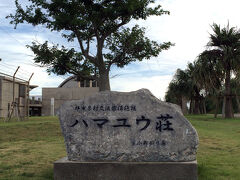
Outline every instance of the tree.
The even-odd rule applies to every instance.
[[[169,83],[168,88],[168,89],[165,95],[165,101],[171,103],[176,104],[180,106],[181,106],[182,102],[182,92],[178,90],[180,90],[178,83],[175,81],[173,80]]]
[[[186,107],[186,102],[189,101],[190,103],[190,109],[189,113],[194,114],[206,114],[205,97],[203,92],[206,92],[203,85],[201,77],[199,73],[198,68],[199,68],[197,63],[189,63],[187,67],[188,68],[184,70],[178,69],[168,87],[168,91],[166,93],[165,100],[168,102],[179,104],[182,108],[183,110],[188,108],[184,108],[184,104]]]
[[[219,53],[219,50],[205,50],[200,54],[195,62],[195,73],[198,77],[196,78],[199,79],[206,92],[206,94],[210,97],[214,97],[215,103],[215,113],[214,117],[216,118],[217,116],[219,105],[220,99],[222,95],[222,86],[224,79],[224,73],[222,69],[223,69],[221,63],[218,62],[221,61],[221,53]]]
[[[165,101],[168,102],[176,104],[178,104],[181,108],[184,114],[187,114],[187,106],[186,104],[187,98],[189,94],[189,88],[190,88],[188,80],[189,80],[188,75],[185,70],[177,69],[172,81],[170,83],[168,87],[168,89],[165,96]]]
[[[234,79],[231,79],[231,85],[233,94],[234,94],[237,107],[237,113],[240,113],[240,103],[239,99],[240,93],[240,83],[239,79],[240,77],[238,73]]]
[[[192,92],[192,80],[190,77],[189,71],[188,70],[184,70],[178,69],[177,70],[173,78],[168,87],[165,97],[166,102],[174,103],[179,105],[180,106],[181,106],[183,113],[185,114],[189,113],[187,111],[187,106],[186,104],[189,99],[190,96],[191,98]]]
[[[225,117],[228,118],[233,118],[232,100],[231,83],[230,84],[231,78],[231,74],[235,72],[237,72],[240,67],[240,30],[234,27],[230,28],[229,24],[225,27],[221,29],[220,25],[218,25],[214,23],[212,26],[213,34],[210,34],[210,40],[208,44],[208,48],[213,48],[208,51],[213,51],[213,50],[217,53],[216,58],[218,58],[215,63],[219,63],[218,66],[224,72],[225,82],[225,92],[224,96],[225,100]]]
[[[63,37],[70,41],[77,41],[81,50],[69,49],[64,46],[60,47],[56,45],[49,47],[48,42],[41,44],[34,43],[29,46],[37,57],[34,58],[35,62],[48,67],[48,72],[52,72],[61,75],[68,73],[77,75],[79,78],[83,78],[91,74],[96,73],[100,91],[106,90],[110,90],[109,77],[109,73],[110,69],[113,64],[119,67],[123,67],[134,61],[141,61],[144,59],[149,59],[154,56],[156,57],[162,50],[166,50],[173,44],[166,42],[161,44],[151,40],[145,36],[145,29],[136,25],[131,28],[126,26],[131,20],[137,20],[141,19],[145,20],[151,15],[160,16],[164,14],[169,14],[169,12],[162,9],[160,5],[153,7],[155,0],[80,0],[29,0],[31,5],[24,7],[16,0],[15,2],[17,10],[15,14],[11,14],[6,17],[12,19],[10,23],[15,24],[15,29],[18,24],[26,22],[34,26],[38,25],[42,25],[51,30],[61,32]],[[89,53],[92,46],[96,46],[96,54],[92,55]]]
[[[190,104],[190,113],[197,114],[205,114],[206,112],[205,100],[206,92],[203,85],[203,80],[198,70],[199,69],[199,65],[198,64],[194,62],[195,63],[189,63],[186,70],[189,75],[189,78],[191,83]]]

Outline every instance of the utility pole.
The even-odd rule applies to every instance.
[[[16,74],[20,67],[19,65],[13,76],[13,102],[15,102],[15,78]]]
[[[17,111],[18,111],[17,104],[17,102],[15,102],[15,80],[16,74],[18,71],[20,67],[19,65],[15,72],[13,76],[13,98],[10,110],[11,111],[7,114],[9,114],[8,120],[9,122],[11,118],[15,108]],[[17,114],[18,120],[19,122],[19,117]],[[18,112],[16,112],[18,113],[20,112]]]
[[[26,105],[27,103],[26,112],[27,110],[26,116],[27,114],[27,120],[29,117],[29,106],[30,92],[29,94],[30,90],[30,86],[29,88],[30,84],[30,80],[31,80],[33,75],[35,74],[33,73],[32,73],[27,83],[27,94],[26,99],[27,97],[27,101]]]

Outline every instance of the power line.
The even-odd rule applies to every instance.
[[[13,36],[9,33],[6,31],[0,26],[0,30],[1,30],[5,33],[9,35],[10,37],[20,44],[26,48],[27,48],[26,45],[25,45]]]
[[[0,63],[0,67],[1,66],[5,67],[9,69],[16,70],[16,68],[11,67],[7,66],[2,63]]]
[[[0,75],[2,75],[12,78],[14,77],[11,75],[0,72]],[[24,82],[28,82],[26,80],[16,77],[15,78],[17,79]]]
[[[22,69],[19,69],[19,71],[23,74],[27,75],[28,76],[32,74],[32,73]]]
[[[0,69],[0,72],[3,72],[7,74],[14,74],[10,72],[3,69]]]
[[[18,62],[23,64],[27,64],[22,61],[24,60],[17,59],[11,59],[11,61]],[[1,63],[5,63],[3,64],[14,66],[11,62],[11,64],[8,64],[4,62],[2,62],[7,60],[8,63],[10,61],[7,59],[3,59],[3,57]],[[30,57],[34,57],[35,56],[23,53],[19,53],[19,54]],[[31,64],[32,62],[33,64],[32,59],[27,58],[25,61],[27,60],[29,62],[30,60]]]
[[[7,74],[12,74],[16,71],[17,67],[18,66],[10,64],[4,63],[0,63],[0,69],[1,67],[0,71],[1,71]],[[20,68],[18,71],[17,76],[23,79],[29,79],[29,77],[30,77],[32,73],[23,69]]]
[[[9,64],[8,64],[4,62],[0,62],[0,65],[4,66],[10,69],[13,69],[15,71],[18,66],[17,65]],[[22,68],[18,70],[22,72],[23,72],[23,73],[28,75],[28,76],[33,72],[30,72]],[[29,63],[20,63],[23,64],[30,65],[31,66],[35,66]]]
[[[11,67],[4,65],[0,63],[0,68],[4,69],[6,73],[7,72],[12,72],[10,73],[13,74],[11,73],[16,71],[16,68]],[[24,72],[22,72],[22,69],[20,73],[25,74],[26,76],[30,76],[28,75],[31,73],[27,74]],[[20,70],[20,69],[19,68],[19,70]],[[9,71],[7,71],[7,70],[8,70]]]
[[[3,64],[7,66],[11,66],[18,67],[18,66],[12,64],[8,64],[4,62],[1,62],[0,64]]]
[[[0,74],[1,74],[11,77],[13,76],[14,72],[12,73],[10,73],[7,71],[0,69]],[[26,77],[24,77],[18,74],[16,74],[16,78],[17,78],[24,81],[28,81],[28,80],[30,76]]]
[[[0,30],[5,33],[10,37],[17,42],[26,49],[28,49],[26,46],[26,44],[24,44],[16,38],[11,34],[5,30],[5,29],[0,26]],[[27,56],[28,56],[32,57],[33,56],[28,54],[22,53],[23,54]]]

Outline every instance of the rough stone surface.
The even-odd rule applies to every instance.
[[[64,158],[59,160],[54,163],[54,179],[57,180],[197,180],[197,161],[185,162],[88,162],[72,161],[68,161],[67,158]]]
[[[166,102],[162,102],[165,103],[171,106],[176,109],[176,111],[180,113],[182,116],[183,114],[183,113],[180,106],[176,104]]]
[[[146,89],[142,89],[137,91],[127,93],[119,92],[112,92],[108,91],[97,93],[94,95],[80,100],[68,102],[61,106],[59,113],[60,122],[65,141],[68,158],[69,160],[88,161],[131,161],[129,162],[149,161],[154,162],[173,161],[177,162],[182,161],[192,161],[196,160],[196,154],[198,143],[198,136],[196,131],[189,122],[181,113],[172,106],[159,100],[155,97]]]

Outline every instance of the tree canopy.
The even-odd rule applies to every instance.
[[[167,50],[172,44],[169,42],[160,43],[151,40],[145,36],[145,28],[135,25],[131,27],[128,24],[133,20],[146,19],[151,16],[160,16],[164,14],[169,14],[169,12],[162,9],[161,5],[155,5],[155,0],[65,0],[29,0],[30,5],[24,7],[16,0],[15,3],[17,8],[15,14],[11,14],[6,17],[11,19],[10,23],[15,24],[15,28],[20,24],[25,22],[34,25],[32,26],[42,25],[52,31],[57,31],[61,32],[63,37],[70,41],[77,41],[81,51],[72,48],[70,49],[65,46],[54,45],[49,47],[48,42],[42,44],[34,43],[29,46],[37,57],[34,58],[35,62],[48,67],[48,72],[52,72],[61,75],[68,73],[77,75],[80,79],[86,77],[95,73],[97,79],[99,83],[99,87],[100,91],[106,90],[110,90],[109,77],[109,73],[110,69],[113,64],[119,67],[123,67],[134,61],[141,61],[144,59],[149,59],[154,56],[155,57],[163,50]],[[93,46],[97,50],[95,55],[90,54],[90,50]]]
[[[224,79],[225,91],[224,95],[225,101],[225,114],[226,118],[230,118],[234,117],[232,105],[232,98],[233,96],[231,88],[231,77],[233,73],[235,73],[239,72],[240,64],[240,30],[235,27],[229,27],[229,23],[226,27],[221,28],[220,25],[218,25],[214,23],[212,26],[213,33],[211,34],[210,35],[210,39],[208,44],[207,44],[211,49],[205,52],[208,52],[208,54],[214,54],[216,60],[215,62],[220,71],[222,71],[224,75]]]
[[[224,117],[229,118],[233,118],[234,112],[232,102],[233,97],[236,97],[236,101],[239,106],[238,110],[240,110],[240,102],[238,98],[239,94],[239,89],[236,87],[239,85],[240,71],[240,30],[235,27],[229,27],[229,23],[226,27],[221,28],[221,26],[214,23],[211,27],[214,33],[210,34],[209,41],[207,45],[207,49],[200,53],[194,62],[189,64],[187,69],[183,71],[188,74],[187,78],[182,78],[179,75],[176,82],[176,76],[169,86],[169,91],[167,91],[167,96],[170,92],[178,97],[185,96],[187,94],[191,94],[187,96],[190,97],[190,107],[193,99],[195,105],[200,103],[197,102],[203,100],[200,104],[205,103],[206,96],[213,97],[216,105],[215,113],[215,117],[217,116],[219,103],[221,98],[222,98],[223,109],[222,113]],[[181,88],[181,81],[185,82],[185,88]],[[186,88],[190,81],[192,88]],[[200,94],[200,91],[204,92],[204,95]],[[183,70],[177,70],[177,72],[181,72]],[[171,84],[174,83],[175,87]]]

